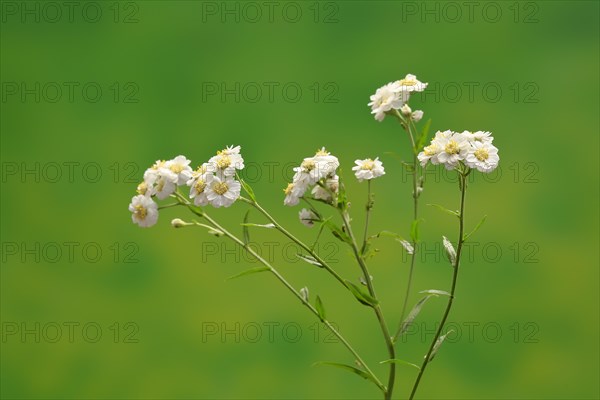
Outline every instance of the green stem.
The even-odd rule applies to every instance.
[[[226,236],[244,249],[266,267],[267,267],[272,274],[309,309],[315,316],[321,320],[350,352],[373,380],[382,392],[386,393],[386,388],[372,371],[363,359],[351,345],[333,325],[327,320],[321,317],[318,312],[292,285],[267,261],[258,254],[247,244],[228,231],[205,213],[200,213],[192,208],[187,200],[183,199],[190,210],[195,214],[207,220],[216,229],[222,232]]]
[[[465,240],[464,237],[464,214],[465,200],[467,185],[467,173],[460,171],[461,195],[459,221],[459,236],[456,254],[456,258],[454,268],[450,293],[444,313],[428,352],[423,362],[418,375],[411,391],[410,400],[414,398],[416,392],[422,377],[428,364],[435,345],[443,330],[446,321],[452,307],[453,301],[455,296],[455,292],[463,245]]]
[[[360,253],[355,237],[351,228],[348,212],[340,210],[341,216],[347,233],[351,239],[353,252],[358,263],[363,273],[363,276],[371,296],[377,301],[377,297],[375,291],[366,263]],[[386,344],[390,359],[395,359],[395,348],[382,312],[379,304],[373,306],[373,308],[379,323]],[[395,379],[395,362],[390,363],[388,383],[387,389],[384,393],[384,399],[387,400],[391,399],[394,387]]]
[[[364,257],[364,254],[366,250],[368,239],[368,232],[370,216],[370,212],[373,207],[373,203],[371,189],[371,181],[370,179],[367,181],[368,193],[366,208],[366,215],[364,235],[363,243],[361,253]]]
[[[288,231],[280,224],[264,209],[256,202],[245,198],[240,196],[240,200],[245,202],[249,204],[255,208],[267,218],[279,231],[306,251],[333,276],[345,287],[347,288],[347,285],[345,281],[336,271],[332,269],[330,265],[325,261],[310,247],[297,238],[292,234]]]

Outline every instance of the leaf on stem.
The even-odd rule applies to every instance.
[[[396,240],[401,243],[404,248],[409,255],[412,255],[414,252],[414,248],[411,243],[406,240],[397,238]]]
[[[402,335],[406,332],[408,328],[413,322],[420,312],[423,306],[429,298],[437,296],[436,294],[429,294],[417,302],[406,318],[402,323],[398,336]]]
[[[334,223],[331,221],[327,220],[323,222],[331,231],[334,236],[340,240],[346,243],[351,245],[353,243],[352,242],[349,236],[339,227]]]
[[[273,223],[263,224],[247,223],[243,223],[240,225],[247,227],[257,227],[271,229],[276,227]]]
[[[320,297],[320,296],[317,295],[315,305],[315,307],[321,321],[322,322],[324,322],[326,318],[326,315],[324,306]]]
[[[365,379],[369,380],[379,386],[379,385],[372,376],[363,370],[360,369],[349,365],[345,364],[330,362],[318,362],[313,364],[313,366],[322,365],[332,366],[335,367],[343,369],[354,373]]]
[[[430,356],[428,361],[431,362],[434,358],[442,344],[448,335],[454,331],[455,330],[450,330],[445,334],[439,337],[436,342],[433,348]]]
[[[245,222],[242,224],[243,230],[243,241],[246,246],[250,241],[249,231],[248,226],[248,221],[250,210],[248,210],[245,215],[243,221]]]
[[[242,272],[227,278],[226,280],[230,280],[244,276],[252,274],[266,271],[270,271],[270,268],[269,268],[265,266],[261,266],[257,267],[251,268]]]
[[[428,204],[426,205],[434,207],[444,212],[454,216],[458,217],[460,216],[458,211],[453,211],[441,205],[437,204]]]
[[[423,148],[424,145],[427,140],[432,120],[430,118],[425,124],[422,130],[417,143],[415,151],[419,152],[418,151]]]
[[[443,237],[443,245],[448,259],[453,267],[456,265],[456,251],[453,246],[451,242],[444,236]]]
[[[312,256],[308,255],[297,254],[297,257],[301,259],[310,264],[323,268],[324,266]]]
[[[440,290],[432,289],[428,290],[421,291],[418,293],[425,294],[429,294],[440,295],[451,296],[451,294],[449,292]]]
[[[464,237],[464,241],[465,241],[473,234],[477,231],[479,230],[479,229],[485,221],[487,217],[487,215],[484,215],[484,216],[472,231]]]
[[[413,363],[408,362],[404,360],[398,359],[389,359],[387,360],[381,361],[380,364],[389,363],[403,364],[411,366],[418,370],[422,369],[419,366]]]
[[[419,225],[422,220],[423,219],[417,219],[412,222],[411,227],[411,238],[414,243],[418,243],[420,241],[419,226]]]
[[[239,180],[243,189],[248,195],[253,202],[256,202],[256,198],[252,188],[242,179],[240,178]]]
[[[362,291],[359,287],[348,280],[344,280],[348,288],[360,303],[367,306],[374,307],[378,304],[378,301],[369,294]]]

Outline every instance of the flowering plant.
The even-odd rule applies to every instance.
[[[169,161],[158,161],[144,173],[144,178],[129,206],[133,222],[142,227],[149,227],[157,223],[160,208],[182,206],[198,218],[187,221],[177,218],[170,223],[176,228],[195,226],[206,228],[210,234],[231,239],[262,265],[243,272],[237,276],[261,272],[270,272],[339,339],[355,359],[355,365],[335,363],[321,363],[343,368],[358,375],[374,384],[383,394],[384,399],[391,399],[394,391],[397,363],[409,364],[418,370],[409,398],[414,397],[426,369],[435,356],[449,332],[444,333],[445,324],[454,300],[463,244],[481,225],[484,219],[468,234],[465,229],[465,201],[469,174],[475,171],[486,173],[493,171],[499,163],[498,151],[489,132],[482,131],[470,132],[438,131],[426,147],[431,119],[419,131],[416,125],[423,118],[423,110],[412,111],[408,103],[412,93],[424,91],[428,86],[409,73],[405,78],[382,86],[370,98],[369,104],[377,121],[383,121],[386,116],[396,118],[407,134],[413,155],[410,169],[412,176],[413,219],[410,231],[410,241],[393,232],[386,231],[371,235],[369,231],[369,217],[374,205],[371,189],[373,180],[386,174],[380,158],[356,160],[352,169],[359,182],[367,181],[366,221],[362,240],[355,235],[350,212],[350,206],[342,176],[338,175],[340,164],[339,159],[322,147],[314,156],[304,158],[294,170],[293,179],[284,190],[283,205],[296,207],[302,200],[307,206],[299,211],[299,221],[307,227],[320,226],[319,235],[325,229],[350,248],[361,272],[360,281],[356,282],[343,278],[315,249],[315,245],[306,244],[295,236],[260,205],[253,190],[237,173],[245,167],[240,146],[229,146],[193,170],[190,166],[191,161],[180,155]],[[312,298],[307,287],[298,289],[289,282],[272,263],[266,260],[248,245],[248,232],[250,228],[274,229],[300,246],[303,251],[298,257],[310,264],[322,269],[337,281],[361,304],[372,309],[383,335],[388,354],[382,362],[390,365],[386,384],[375,374],[359,353],[329,320],[322,298],[318,295]],[[420,291],[424,295],[407,314],[419,239],[419,200],[424,188],[424,170],[429,164],[442,166],[457,173],[460,192],[459,209],[453,210],[435,205],[458,219],[458,235],[455,245],[443,235],[442,242],[453,272],[450,291],[435,289]],[[410,256],[410,266],[397,329],[392,332],[382,310],[367,263],[371,253],[371,241],[383,235],[393,236]],[[447,297],[447,304],[435,335],[420,365],[396,358],[396,343],[414,321],[426,301],[435,296]],[[248,223],[248,213],[243,221],[244,235],[239,238],[207,213],[206,207],[229,207],[238,202],[243,202],[255,209],[266,218],[267,224]],[[156,200],[164,200],[171,197],[175,202],[159,206]],[[335,214],[326,216],[326,211]]]

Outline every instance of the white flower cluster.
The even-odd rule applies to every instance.
[[[412,112],[410,108],[406,105],[412,92],[421,92],[425,90],[428,84],[418,80],[415,75],[407,74],[405,78],[394,82],[391,82],[377,89],[375,94],[371,96],[368,104],[371,108],[376,120],[381,121],[384,119],[386,114],[392,110],[401,110],[405,116],[409,116],[416,122],[422,118],[423,112],[419,110]]]
[[[285,196],[284,205],[291,206],[297,205],[300,199],[311,186],[313,198],[329,202],[333,201],[338,192],[339,186],[339,178],[336,173],[337,169],[340,165],[338,159],[323,148],[312,157],[305,158],[299,167],[293,169],[295,173],[293,177],[293,181],[284,189]]]
[[[427,145],[417,156],[423,168],[429,160],[433,165],[442,164],[449,170],[454,169],[460,162],[464,163],[467,167],[472,168],[484,173],[488,173],[492,171],[497,167],[499,162],[498,149],[492,144],[493,138],[490,132],[479,131],[475,132],[464,131],[460,133],[447,130],[442,132],[438,131],[428,147]]]
[[[236,171],[244,169],[244,161],[240,153],[240,146],[232,146],[220,151],[208,161],[194,170],[188,165],[192,162],[184,156],[180,155],[169,161],[160,160],[144,172],[144,180],[137,188],[138,195],[134,196],[129,206],[133,222],[142,227],[149,227],[155,224],[158,218],[158,206],[152,198],[163,200],[175,192],[178,186],[186,185],[190,188],[189,195],[196,206],[205,206],[209,204],[215,207],[229,207],[240,196],[241,184],[235,179]]]

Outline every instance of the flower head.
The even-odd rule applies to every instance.
[[[245,167],[243,158],[240,153],[241,146],[228,146],[227,148],[217,152],[217,155],[210,158],[209,162],[219,175],[226,177],[235,175],[236,170],[241,170]]]
[[[318,221],[318,218],[316,214],[312,211],[305,208],[303,208],[299,213],[299,218],[302,223],[306,226],[309,227],[313,227],[315,221]]]
[[[206,193],[206,198],[211,205],[216,208],[223,207],[229,207],[239,198],[241,190],[241,184],[232,177],[224,176],[226,177],[220,177],[215,175],[203,189]]]
[[[382,121],[385,117],[385,113],[393,109],[397,110],[401,108],[409,97],[409,91],[402,91],[397,82],[391,82],[377,89],[375,94],[370,96],[370,101],[368,104],[372,110],[371,114],[374,114],[376,121]]]
[[[473,141],[464,162],[468,167],[477,169],[479,172],[488,173],[492,171],[497,167],[499,162],[498,149],[489,142]]]
[[[416,76],[411,74],[407,74],[405,78],[398,81],[394,82],[400,89],[403,92],[411,93],[412,92],[423,92],[428,85],[428,83],[424,83],[418,80]]]
[[[439,150],[436,156],[431,158],[431,162],[434,164],[442,164],[449,170],[455,169],[459,162],[464,160],[469,150],[469,142],[466,136],[461,133],[452,132],[449,136],[446,131],[437,135],[433,142],[438,146]]]
[[[335,196],[336,198],[338,193],[339,187],[339,178],[336,174],[333,177],[325,179],[320,185],[315,185],[312,190],[311,193],[315,199],[322,200],[328,202],[332,202]]]
[[[177,178],[176,181],[177,185],[181,185],[185,184],[192,174],[192,170],[189,165],[191,161],[184,156],[180,155],[173,159],[165,162],[164,167],[168,169],[175,174]]]
[[[132,212],[132,221],[142,227],[150,227],[157,223],[158,215],[158,205],[149,197],[141,194],[133,197],[128,207],[130,212]]]
[[[356,165],[351,169],[356,172],[354,173],[360,183],[364,180],[370,180],[386,174],[382,162],[377,158],[374,160],[368,158],[363,160],[356,160],[355,163]]]

